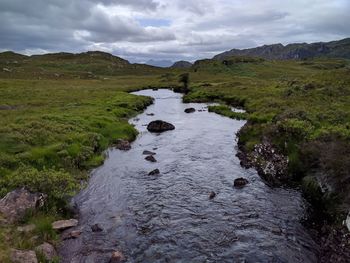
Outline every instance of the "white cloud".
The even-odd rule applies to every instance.
[[[350,36],[350,22],[348,18],[350,11],[350,0],[298,0],[290,1],[268,0],[219,0],[215,1],[205,0],[98,0],[36,0],[32,1],[20,0],[1,0],[0,5],[0,49],[8,49],[25,53],[64,51],[76,52],[94,49],[107,51],[134,61],[144,61],[150,58],[158,59],[187,59],[191,60],[212,56],[220,52],[233,48],[246,48],[263,44],[301,42],[328,41]],[[141,21],[159,21],[158,25],[149,26]]]

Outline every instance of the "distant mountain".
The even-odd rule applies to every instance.
[[[329,42],[320,42],[308,44],[304,43],[289,44],[285,46],[281,44],[266,45],[254,48],[246,49],[233,49],[229,51],[224,52],[213,57],[213,59],[221,60],[225,58],[233,56],[258,57],[266,59],[274,59],[278,60],[289,59],[303,59],[319,57],[340,58],[346,58],[350,59],[350,37],[342,40]]]
[[[173,63],[172,61],[168,60],[156,60],[150,59],[152,60],[148,60],[145,64],[158,67],[170,67]]]
[[[193,64],[187,61],[178,61],[174,63],[171,67],[172,68],[190,68]]]

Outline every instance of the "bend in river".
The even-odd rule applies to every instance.
[[[73,199],[79,209],[81,235],[76,239],[70,239],[63,242],[60,251],[62,262],[108,262],[113,251],[122,251],[128,262],[317,262],[317,246],[299,220],[304,217],[306,203],[299,192],[293,189],[271,188],[264,184],[255,171],[242,168],[236,154],[236,133],[246,122],[229,119],[206,111],[206,104],[182,104],[182,95],[166,90],[144,90],[133,94],[155,97],[155,103],[132,121],[140,133],[131,150],[125,152],[114,149],[108,149],[108,157],[103,165],[93,172],[87,188]],[[145,124],[158,119],[173,123],[177,129],[160,134],[153,134],[147,131]],[[233,187],[233,180],[240,177],[248,178],[249,184],[240,189]],[[145,160],[144,150],[154,151],[157,162],[149,162]],[[160,176],[149,176],[148,173],[155,169],[160,169]],[[93,232],[90,228],[96,223],[104,230]],[[183,110],[190,107],[196,108],[196,112],[188,114]],[[217,194],[215,198],[209,200],[209,195],[212,190]]]

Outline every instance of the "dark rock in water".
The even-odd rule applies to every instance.
[[[150,162],[157,162],[157,161],[154,157],[153,155],[148,155],[150,156],[145,157],[145,161],[146,160]]]
[[[216,197],[216,194],[213,190],[211,193],[210,191],[209,198],[210,199],[212,199]]]
[[[240,188],[245,186],[245,185],[249,183],[247,179],[243,178],[238,178],[234,180],[234,187]]]
[[[143,150],[143,155],[156,155],[156,153],[146,150],[144,152]]]
[[[195,108],[188,108],[183,111],[186,113],[192,113],[196,111]]]
[[[157,150],[159,148],[154,148],[151,150]]]
[[[155,87],[152,88],[153,91],[157,91],[159,89]]]
[[[155,175],[159,175],[160,174],[160,170],[158,169],[156,169],[150,172],[149,173],[148,175],[152,176]]]
[[[124,261],[125,261],[125,257],[122,252],[118,251],[114,251],[116,252],[113,252],[110,260],[109,263],[120,263]]]
[[[103,228],[98,224],[94,224],[96,225],[92,225],[91,228],[92,232],[102,232],[103,230]]]
[[[4,217],[6,223],[13,223],[18,221],[22,219],[25,215],[28,210],[34,210],[38,208],[43,206],[46,198],[46,195],[39,193],[32,193],[27,190],[23,188],[21,189],[17,189],[9,193],[3,198],[0,201],[0,212]]]
[[[129,142],[126,140],[118,139],[116,143],[116,148],[120,150],[126,151],[131,149],[131,145],[130,142]]]
[[[152,113],[148,113],[145,115],[150,116],[154,116],[156,114]]]
[[[175,128],[175,126],[170,123],[161,120],[157,120],[149,123],[147,127],[148,131],[153,132],[154,132],[158,133],[167,131],[176,129]]]

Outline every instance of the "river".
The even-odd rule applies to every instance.
[[[299,191],[294,189],[272,188],[266,185],[253,169],[247,170],[240,166],[240,160],[236,157],[237,145],[236,132],[244,125],[244,121],[233,120],[207,111],[207,104],[182,104],[182,95],[163,89],[157,91],[149,90],[138,91],[133,94],[151,96],[155,98],[154,104],[150,106],[141,114],[131,121],[140,132],[130,151],[122,151],[112,148],[107,151],[108,156],[104,164],[93,171],[87,187],[73,199],[79,210],[79,227],[82,231],[80,238],[67,240],[61,245],[60,254],[63,262],[108,262],[113,251],[122,251],[128,262],[311,262],[317,262],[318,245],[311,238],[307,230],[300,222],[305,216],[307,204]],[[165,120],[175,125],[176,129],[160,134],[153,134],[148,132],[145,125],[156,119]],[[248,185],[241,189],[233,188],[233,180],[242,176],[250,181]],[[144,150],[154,151],[157,162],[152,163],[145,160]],[[90,227],[97,223],[104,229],[100,232],[92,232]],[[156,168],[160,169],[160,176],[149,176],[148,173]],[[193,107],[198,111],[190,114],[184,113],[184,108]],[[210,200],[208,195],[212,191],[217,192],[216,198]]]

